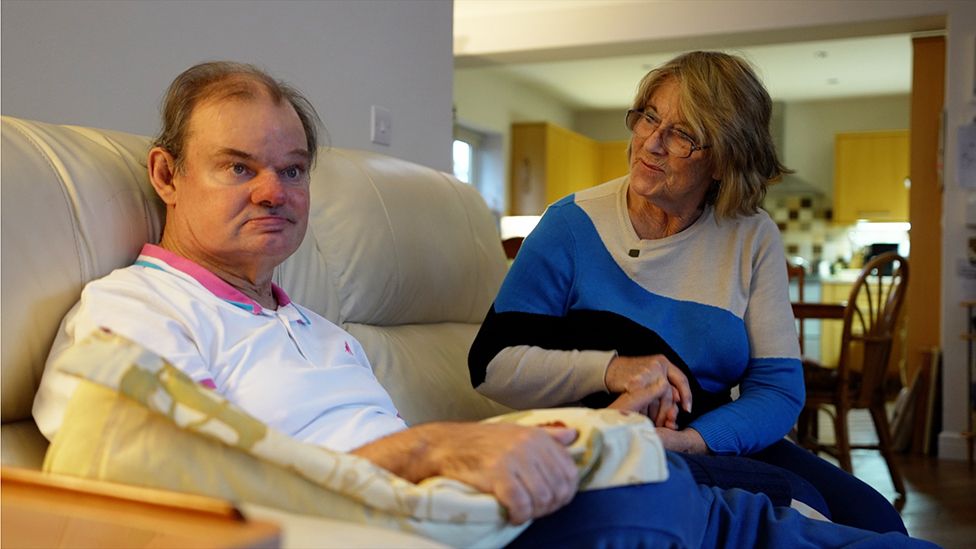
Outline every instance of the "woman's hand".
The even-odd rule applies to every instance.
[[[677,428],[676,420],[679,406],[687,412],[691,412],[692,398],[689,382],[683,372],[662,355],[630,357],[617,356],[609,363],[605,376],[605,383],[609,392],[621,394],[608,408],[635,411],[647,416],[659,427]]]

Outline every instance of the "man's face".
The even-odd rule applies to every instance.
[[[233,271],[248,270],[253,266],[277,265],[297,249],[306,231],[309,203],[308,152],[306,138],[300,119],[287,100],[276,105],[265,93],[254,99],[233,99],[206,102],[197,106],[191,115],[182,168],[174,174],[175,201],[169,206],[166,229],[168,236],[183,255],[205,265],[212,265]]]

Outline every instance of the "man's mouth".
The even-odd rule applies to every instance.
[[[248,219],[248,223],[254,225],[270,229],[283,228],[294,224],[295,221],[283,215],[265,215]]]

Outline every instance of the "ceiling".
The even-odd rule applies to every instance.
[[[775,101],[806,101],[852,97],[911,93],[912,34],[903,33],[874,36],[736,47],[724,50],[744,57],[753,63]],[[664,52],[658,50],[653,53],[594,58],[583,52],[576,58],[545,62],[512,63],[496,62],[487,68],[459,69],[464,70],[498,71],[544,91],[576,110],[621,109],[631,103],[638,81],[649,70],[675,56],[680,51]],[[488,8],[494,17],[503,9],[515,17],[539,3],[552,10],[559,2],[486,3],[455,0],[455,18],[478,16]]]

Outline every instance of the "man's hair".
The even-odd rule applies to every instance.
[[[729,218],[756,213],[765,195],[768,184],[792,172],[779,161],[769,128],[772,108],[770,96],[748,62],[736,56],[718,52],[697,51],[683,54],[648,73],[641,81],[633,105],[633,109],[645,109],[655,91],[668,81],[678,84],[680,114],[685,118],[698,143],[711,146],[706,151],[712,155],[716,172],[720,177],[709,190],[704,202],[715,205],[716,216]]]
[[[224,61],[202,63],[191,67],[176,77],[167,90],[161,110],[162,128],[153,145],[165,149],[174,157],[177,171],[184,168],[184,152],[189,133],[189,123],[194,109],[204,102],[224,100],[229,98],[252,99],[258,97],[263,89],[277,105],[286,100],[294,109],[302,124],[306,138],[310,167],[315,162],[318,144],[318,126],[321,122],[312,104],[299,92],[287,83],[277,80],[254,65]]]

